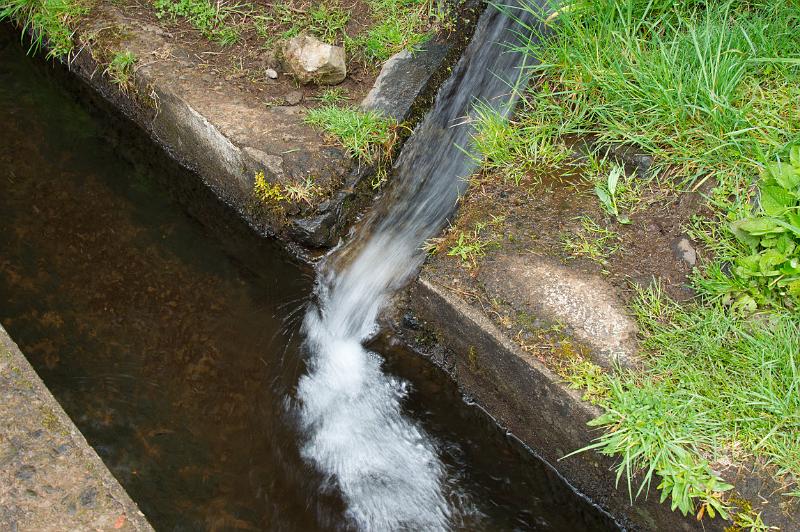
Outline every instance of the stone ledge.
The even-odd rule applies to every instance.
[[[585,424],[602,412],[582,399],[579,393],[567,387],[563,380],[535,357],[522,351],[517,344],[501,331],[484,312],[438,284],[424,271],[408,289],[404,304],[422,323],[422,328],[433,334],[438,344],[432,348],[438,353],[432,359],[450,374],[452,378],[494,418],[550,464],[578,490],[634,530],[723,531],[731,524],[720,519],[697,521],[670,510],[668,504],[660,504],[655,482],[646,496],[641,495],[632,506],[622,480],[617,490],[613,467],[617,461],[590,451],[562,459],[567,454],[588,445],[599,433]],[[738,498],[746,500],[766,524],[787,531],[800,530],[797,513],[785,511],[786,498],[767,468],[757,463],[740,465],[712,464],[726,482],[733,484]],[[417,333],[406,329],[395,318],[395,325],[409,341]]]
[[[669,530],[682,531],[705,530],[723,530],[723,523],[718,520],[702,524],[692,519],[688,519],[660,504],[654,485],[646,499],[642,496],[632,507],[625,488],[617,489],[612,459],[586,452],[561,460],[566,454],[589,444],[596,435],[585,423],[600,414],[600,410],[581,400],[580,394],[566,386],[560,378],[534,357],[523,352],[493,324],[489,318],[454,294],[436,284],[424,274],[409,289],[408,304],[412,311],[446,348],[446,360],[439,361],[464,391],[475,400],[494,418],[550,464],[578,490],[634,530]]]
[[[0,417],[3,421],[0,431],[0,529],[8,531],[93,530],[151,531],[152,527],[53,397],[5,330],[0,325]]]

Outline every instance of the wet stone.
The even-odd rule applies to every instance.
[[[287,104],[293,106],[298,104],[302,101],[303,97],[303,93],[300,91],[291,91],[285,95],[285,100]]]

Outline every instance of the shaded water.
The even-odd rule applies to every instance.
[[[44,63],[25,57],[17,35],[0,25],[0,320],[95,449],[158,530],[330,530],[354,528],[338,486],[305,461],[300,452],[305,436],[287,401],[306,371],[298,330],[313,284],[312,271],[290,259],[277,245],[252,235],[231,212],[215,203],[210,193],[123,122],[108,120],[107,110],[84,105],[61,87],[68,81]],[[398,403],[403,413],[431,441],[442,470],[441,481],[469,501],[469,513],[451,512],[450,527],[474,530],[613,530],[613,521],[577,495],[547,467],[496,428],[480,411],[463,403],[454,385],[432,365],[402,350],[382,348],[385,375],[408,382],[407,395]]]

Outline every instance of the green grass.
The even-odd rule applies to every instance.
[[[724,492],[729,489],[710,468],[709,462],[726,457],[740,463],[744,458],[757,457],[775,466],[783,481],[795,485],[800,477],[800,316],[784,311],[744,317],[731,315],[724,306],[679,305],[663,296],[656,288],[641,292],[634,308],[643,339],[642,346],[649,368],[641,373],[618,373],[606,376],[604,385],[593,384],[607,394],[599,402],[606,412],[590,424],[604,429],[605,433],[584,450],[595,449],[604,454],[621,458],[617,471],[619,479],[626,478],[632,498],[657,478],[664,499],[671,498],[672,508],[687,513],[725,513]],[[644,482],[637,488],[633,481],[634,474],[644,474]]]
[[[89,3],[81,0],[0,0],[0,21],[8,19],[22,26],[23,32],[31,30],[33,39],[30,51],[37,51],[45,45],[48,49],[47,58],[56,58],[68,56],[74,49],[73,35],[75,26],[78,20],[89,11]]]
[[[436,9],[434,0],[370,0],[369,3],[375,24],[363,33],[347,39],[346,46],[353,49],[368,61],[384,61],[394,54],[406,50],[414,50],[420,47],[430,36],[432,28],[444,21],[445,15]]]
[[[355,31],[348,27],[351,17],[350,6],[335,1],[328,0],[308,5],[290,3],[274,3],[269,10],[252,16],[258,33],[264,40],[264,46],[271,47],[281,40],[289,39],[303,32],[309,33],[327,42],[345,46],[349,56],[365,62],[384,61],[397,52],[417,49],[446,18],[445,13],[436,9],[434,0],[368,0],[369,13],[366,28]]]
[[[121,90],[126,91],[131,87],[133,75],[134,66],[137,60],[136,55],[130,51],[119,51],[114,56],[105,71],[111,81],[117,85]]]
[[[581,227],[577,232],[565,234],[562,239],[562,246],[565,252],[576,257],[584,257],[603,266],[607,265],[610,256],[617,252],[620,248],[619,235],[616,231],[602,227],[594,220],[587,216],[580,216]]]
[[[800,97],[800,41],[792,34],[800,22],[800,8],[795,2],[754,2],[710,1],[704,10],[695,2],[661,2],[641,0],[600,0],[596,2],[572,2],[549,26],[550,34],[533,33],[541,40],[524,43],[518,48],[542,61],[531,69],[539,77],[533,90],[528,92],[519,122],[532,128],[542,140],[557,143],[566,135],[595,135],[601,144],[630,144],[654,155],[661,168],[670,167],[673,179],[691,184],[710,179],[730,188],[757,175],[759,164],[780,152],[800,136],[800,117],[796,103]],[[541,131],[542,122],[556,125]]]
[[[397,137],[398,125],[396,121],[384,117],[373,111],[365,112],[349,107],[341,107],[334,105],[328,105],[315,109],[309,110],[304,121],[321,129],[335,138],[344,147],[351,157],[360,158],[369,163],[379,163],[384,155],[391,152]]]
[[[209,39],[223,45],[230,45],[236,43],[239,38],[239,33],[236,27],[227,23],[229,17],[239,6],[232,6],[219,2],[212,3],[208,0],[154,0],[153,4],[158,18],[169,17],[173,19],[180,17],[184,18]]]
[[[514,47],[540,62],[531,67],[534,80],[510,124],[480,106],[476,109],[477,125],[474,142],[488,169],[495,169],[518,182],[538,164],[563,164],[575,139],[592,139],[599,153],[591,154],[586,172],[593,173],[602,147],[624,145],[655,157],[650,176],[654,189],[666,194],[709,184],[713,223],[697,222],[692,228],[693,236],[716,254],[704,262],[694,284],[703,295],[748,310],[770,306],[800,308],[800,247],[777,234],[782,231],[800,235],[800,215],[791,204],[778,218],[778,227],[757,246],[743,234],[774,217],[764,210],[758,199],[766,197],[774,204],[778,196],[756,186],[767,168],[789,164],[790,151],[800,145],[800,43],[795,34],[800,22],[800,3],[793,1],[741,0],[670,2],[659,0],[571,1],[546,21],[547,31],[529,28],[534,38],[518,42]],[[629,222],[628,212],[639,208],[636,190],[628,186],[628,197],[612,187],[626,184],[609,171],[594,181],[598,202],[621,223]],[[782,195],[795,194],[796,182],[784,185]],[[522,10],[539,9],[522,0]]]
[[[474,268],[477,264],[477,258],[485,256],[487,248],[497,247],[497,242],[483,238],[482,233],[489,223],[477,223],[472,231],[465,232],[461,231],[455,241],[447,251],[447,256],[459,256],[463,264]],[[493,223],[502,223],[502,219],[496,219]]]
[[[314,99],[326,105],[335,105],[340,103],[348,99],[347,95],[344,89],[340,87],[335,87],[326,90]]]
[[[346,26],[350,19],[350,12],[338,4],[329,2],[316,4],[306,8],[299,8],[290,3],[274,3],[269,11],[253,16],[257,32],[264,40],[267,47],[271,46],[281,39],[289,39],[303,32],[310,33],[329,43],[340,43],[344,40]],[[272,28],[276,25],[283,29],[276,34]]]

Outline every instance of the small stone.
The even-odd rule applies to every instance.
[[[335,85],[342,82],[346,76],[346,65],[344,48],[325,43],[312,36],[301,34],[285,42],[283,46],[283,55],[287,68],[300,83],[314,83],[322,85]]]
[[[303,97],[303,93],[300,91],[291,91],[284,96],[285,100],[287,104],[293,106],[298,104],[302,101]]]
[[[278,75],[277,71],[271,68],[267,68],[265,72],[267,77],[270,79],[274,79],[273,80],[278,78]]]
[[[683,237],[675,244],[676,255],[691,267],[695,266],[697,259],[697,254],[695,249],[687,238]]]
[[[80,502],[83,507],[92,507],[95,505],[96,499],[98,492],[95,487],[88,487],[82,491],[79,497]]]
[[[414,330],[418,330],[422,327],[419,321],[412,313],[408,312],[403,315],[402,322],[404,326],[410,329]]]

